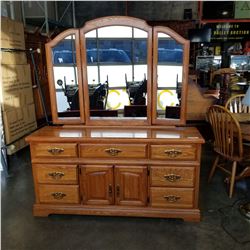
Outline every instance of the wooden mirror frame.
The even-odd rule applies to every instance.
[[[54,124],[85,124],[84,103],[82,81],[81,65],[80,50],[79,29],[69,29],[57,35],[53,40],[52,40],[45,45],[46,52],[47,66],[49,85],[50,98],[51,104],[52,120]],[[79,108],[80,114],[79,118],[77,117],[71,117],[73,118],[65,117],[58,118],[58,114],[57,104],[56,97],[57,99],[56,94],[53,69],[54,65],[53,64],[52,49],[65,38],[71,35],[75,35],[76,62],[77,68],[77,79],[79,99]]]
[[[189,56],[189,52],[190,42],[171,29],[167,27],[161,26],[154,26],[153,29],[153,76],[152,99],[152,124],[159,125],[185,125],[186,123],[187,90],[188,84],[188,76]],[[157,119],[157,89],[158,85],[157,78],[158,53],[158,33],[163,33],[168,35],[172,38],[177,42],[183,45],[183,61],[182,63],[183,67],[181,97],[181,101],[180,118],[171,120],[172,119]]]
[[[99,18],[94,20],[88,21],[80,31],[81,51],[83,84],[84,90],[85,107],[86,125],[117,125],[121,126],[136,125],[151,125],[151,103],[152,69],[152,27],[148,25],[145,21],[137,18],[121,16],[109,16],[107,17]],[[144,119],[135,119],[131,118],[123,119],[114,119],[110,118],[106,119],[99,118],[93,119],[95,120],[90,119],[90,109],[88,87],[87,69],[86,46],[86,42],[85,35],[88,31],[109,26],[128,26],[140,29],[145,31],[148,33],[147,44],[147,117]]]
[[[81,29],[70,29],[61,33],[45,45],[46,49],[46,53],[48,74],[51,104],[52,118],[54,124],[84,124],[94,126],[116,126],[136,126],[165,125],[163,126],[185,125],[186,121],[186,111],[188,76],[189,54],[189,41],[184,38],[168,27],[160,26],[151,27],[143,20],[134,17],[118,16],[108,16],[88,21]],[[105,119],[99,118],[91,120],[90,117],[88,85],[87,70],[86,43],[85,35],[88,31],[109,26],[128,26],[140,29],[145,31],[148,33],[147,44],[147,117],[144,119],[135,119],[131,118],[116,120],[111,118]],[[183,45],[183,72],[181,96],[181,102],[180,119],[157,119],[157,75],[158,53],[158,37],[157,35],[159,32],[167,34],[177,42]],[[53,67],[52,48],[69,35],[75,35],[76,60],[79,92],[79,105],[80,117],[68,118],[70,117],[60,118],[58,116],[54,78]]]

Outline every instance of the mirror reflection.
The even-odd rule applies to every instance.
[[[181,91],[183,75],[183,45],[177,42],[172,38],[166,34],[158,32],[158,47],[157,78],[157,118],[162,119],[180,119],[181,95]]]
[[[94,119],[97,117],[110,117],[115,118],[134,117],[146,119],[147,115],[146,107],[147,103],[147,32],[136,28],[125,26],[110,26],[93,30],[85,34],[86,38],[86,46],[87,68],[88,84],[90,108],[90,118]]]
[[[75,39],[75,35],[70,35],[65,38],[52,49],[53,71],[54,77],[54,81],[56,93],[56,99],[58,114],[58,118],[69,117],[80,117],[79,108],[79,99],[78,90],[77,71],[76,58]]]

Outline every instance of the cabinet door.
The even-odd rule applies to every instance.
[[[147,199],[147,167],[145,166],[115,166],[115,192],[116,204],[119,205],[138,206],[142,206],[146,205]]]
[[[109,204],[113,204],[114,202],[113,185],[113,168],[112,166],[92,165],[83,165],[85,166],[81,166],[81,184],[84,204],[94,204],[98,205]]]

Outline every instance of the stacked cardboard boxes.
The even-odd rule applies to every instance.
[[[4,128],[5,140],[6,145],[12,145],[7,152],[11,154],[24,147],[25,145],[23,136],[27,135],[37,127],[36,120],[31,78],[30,65],[28,64],[25,52],[17,52],[14,51],[10,52],[1,52],[1,71],[2,75],[0,91],[1,97],[1,105]],[[22,23],[16,22],[2,16],[1,21],[2,26],[1,29],[1,48],[12,49],[18,49],[25,50],[24,35],[24,29]]]

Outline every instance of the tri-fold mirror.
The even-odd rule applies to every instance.
[[[52,110],[53,123],[60,124],[112,125],[149,125],[153,124],[176,125],[185,124],[185,114],[189,53],[189,42],[167,27],[158,26],[154,27],[149,26],[145,21],[136,18],[115,16],[96,19],[88,22],[80,29],[70,29],[60,34],[46,45],[46,51]]]

